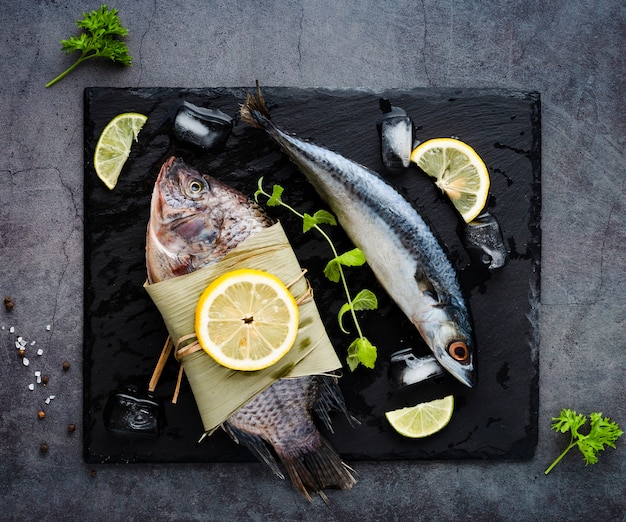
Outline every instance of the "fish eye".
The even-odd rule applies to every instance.
[[[200,181],[196,180],[192,180],[188,185],[188,189],[191,195],[197,195],[201,193],[203,189],[203,185]]]
[[[449,345],[447,350],[449,355],[455,360],[462,364],[465,364],[469,363],[470,352],[468,347],[466,343],[459,341],[455,341]]]

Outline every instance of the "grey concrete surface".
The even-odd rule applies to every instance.
[[[120,9],[135,65],[126,69],[100,62],[87,63],[47,91],[43,86],[73,61],[60,50],[59,40],[71,36],[81,12],[99,7],[98,1],[0,0],[0,151],[0,293],[16,302],[12,313],[0,309],[0,421],[0,520],[589,520],[625,520],[626,438],[603,454],[598,465],[585,467],[579,455],[568,456],[548,477],[542,472],[567,441],[550,430],[550,419],[566,406],[583,412],[600,411],[626,425],[624,378],[626,314],[626,191],[626,4],[622,1],[555,0],[550,2],[432,1],[289,1],[117,0],[108,4]],[[540,370],[539,442],[535,457],[527,462],[353,462],[360,480],[351,492],[329,492],[330,508],[317,498],[311,505],[260,465],[182,465],[90,466],[82,460],[82,408],[83,242],[82,93],[85,86],[248,86],[257,78],[265,85],[312,87],[497,87],[540,91],[542,98],[542,221],[543,241]],[[28,368],[22,366],[12,342],[18,334],[45,350]],[[51,378],[47,387],[28,388],[35,365]],[[37,411],[45,405],[47,417],[39,421]],[[67,433],[67,424],[76,423],[76,432]],[[39,452],[43,442],[50,446],[46,455]],[[62,361],[70,361],[70,370],[63,372]]]

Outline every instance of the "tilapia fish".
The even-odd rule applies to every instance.
[[[416,327],[440,364],[452,375],[470,388],[476,383],[473,357],[473,338],[470,315],[462,294],[455,270],[438,240],[415,208],[387,182],[371,170],[327,149],[287,134],[272,122],[261,92],[257,88],[257,96],[249,94],[241,109],[241,120],[266,131],[311,183],[321,198],[328,204],[352,242],[363,251],[368,264],[385,290]]]
[[[172,157],[162,166],[153,191],[147,235],[146,258],[149,283],[154,283],[194,271],[219,260],[242,241],[272,224],[261,208],[238,191]],[[330,411],[337,410],[347,413],[336,378],[329,376],[310,376],[298,378],[281,379],[246,403],[221,426],[237,442],[246,446],[278,475],[283,476],[266,442],[271,445],[282,462],[296,487],[310,500],[312,494],[319,493],[324,499],[323,488],[350,489],[355,482],[349,468],[319,432],[313,420],[313,413],[331,430]]]

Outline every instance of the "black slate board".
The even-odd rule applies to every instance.
[[[538,378],[538,322],[540,250],[540,99],[537,93],[485,90],[416,89],[383,91],[264,88],[273,119],[281,128],[334,150],[381,173],[415,204],[443,240],[458,270],[473,313],[477,347],[478,385],[470,390],[448,376],[400,391],[394,390],[389,371],[389,354],[411,346],[417,355],[429,353],[417,333],[382,290],[367,268],[352,269],[347,276],[353,289],[370,288],[379,296],[379,310],[362,314],[367,335],[380,351],[376,370],[345,371],[341,383],[349,409],[361,424],[353,428],[339,416],[334,417],[335,433],[327,436],[346,460],[441,459],[526,459],[532,457],[537,439]],[[285,188],[284,198],[300,210],[311,213],[324,206],[304,178],[263,133],[238,122],[224,150],[217,154],[198,153],[172,139],[167,121],[183,100],[224,111],[235,117],[248,89],[90,88],[85,90],[85,232],[84,454],[88,462],[214,462],[254,460],[245,448],[239,447],[220,431],[198,443],[203,430],[189,386],[184,381],[178,405],[169,404],[178,368],[172,359],[167,366],[155,394],[163,403],[166,425],[157,439],[123,438],[106,430],[102,416],[110,392],[130,384],[145,390],[167,334],[159,314],[142,287],[145,280],[145,233],[153,184],[163,161],[172,153],[252,197],[259,177],[264,175],[266,188],[277,182]],[[454,135],[473,146],[488,166],[492,181],[489,209],[498,216],[510,253],[510,263],[493,274],[470,264],[456,231],[458,222],[453,210],[426,176],[413,167],[402,172],[387,172],[380,159],[376,122],[381,114],[378,105],[380,96],[405,109],[416,124],[418,140]],[[303,266],[307,268],[326,327],[341,358],[351,338],[339,332],[335,315],[343,300],[339,287],[325,280],[321,271],[330,255],[324,242],[312,233],[303,236],[298,220],[279,208],[267,212],[280,219]],[[115,190],[110,191],[96,178],[92,162],[95,143],[106,123],[118,113],[138,111],[149,116]],[[422,440],[410,440],[397,435],[384,419],[384,411],[449,394],[455,395],[456,409],[450,424],[438,434]],[[341,251],[352,247],[338,227],[331,232]]]

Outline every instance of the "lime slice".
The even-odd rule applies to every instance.
[[[447,195],[454,206],[464,219],[468,223],[477,217],[485,206],[489,192],[490,182],[488,171],[484,163],[477,153],[467,144],[459,140],[451,138],[436,138],[424,142],[414,149],[411,155],[411,160],[427,174],[435,179],[436,185]]]
[[[110,190],[114,188],[125,163],[129,155],[133,141],[137,141],[138,134],[147,120],[147,116],[137,113],[124,113],[118,115],[111,120],[102,132],[97,142],[94,154],[94,167],[98,176]]]
[[[452,416],[454,408],[454,399],[451,394],[443,398],[418,404],[416,406],[408,407],[391,411],[385,413],[386,418],[394,429],[403,436],[413,438],[422,438],[433,434],[439,431],[448,424]]]
[[[282,358],[294,344],[298,332],[299,316],[298,305],[286,286],[275,276],[260,270],[241,269],[226,273],[208,286],[200,298],[196,308],[195,330],[200,345],[216,362],[230,369],[252,371],[267,368]]]

